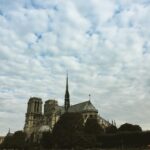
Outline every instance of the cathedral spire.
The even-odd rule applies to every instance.
[[[65,98],[65,102],[64,106],[65,104],[64,108],[65,106],[65,111],[67,112],[70,106],[70,97],[69,92],[68,79],[68,72],[67,74],[66,81],[66,85]]]

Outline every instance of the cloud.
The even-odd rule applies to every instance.
[[[149,109],[150,75],[148,71],[150,69],[149,64],[150,56],[149,49],[150,45],[149,40],[150,33],[148,29],[150,23],[148,20],[150,7],[148,0],[130,1],[111,1],[105,0],[100,2],[96,0],[90,0],[89,2],[76,0],[75,2],[61,0],[51,1],[45,0],[44,2],[40,0],[17,0],[13,2],[9,0],[0,0],[0,66],[1,70],[0,75],[0,117],[1,121],[0,126],[0,133],[5,135],[9,127],[14,131],[23,128],[25,118],[26,104],[30,96],[36,96],[41,97],[44,101],[50,98],[58,99],[59,103],[63,105],[65,86],[65,79],[66,71],[69,70],[69,83],[71,99],[71,103],[74,104],[89,99],[88,95],[91,94],[92,101],[99,111],[100,115],[109,120],[115,119],[118,125],[125,122],[129,122],[141,125],[144,129],[148,129],[150,123],[147,117],[149,114]],[[20,112],[18,117],[16,114]]]

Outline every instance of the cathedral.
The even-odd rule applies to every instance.
[[[110,123],[101,117],[98,113],[98,111],[91,102],[90,99],[86,101],[74,105],[70,105],[70,97],[68,83],[68,76],[67,74],[66,82],[66,86],[64,102],[64,106],[60,106],[58,105],[58,101],[51,99],[45,101],[44,107],[44,111],[42,111],[42,105],[43,103],[41,98],[35,97],[31,97],[28,102],[27,111],[25,121],[24,130],[26,134],[30,137],[31,134],[39,134],[43,132],[50,131],[52,131],[53,128],[56,123],[59,119],[61,115],[67,112],[68,113],[81,113],[83,117],[85,123],[88,118],[97,118],[99,122],[100,125],[104,128],[112,124],[110,124]]]

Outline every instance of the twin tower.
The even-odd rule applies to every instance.
[[[40,98],[35,97],[31,97],[28,102],[28,106],[27,110],[25,123],[24,130],[27,134],[28,135],[30,136],[32,133],[36,135],[36,134],[40,135],[43,132],[47,131],[52,130],[57,121],[59,120],[60,116],[66,112],[73,113],[80,113],[82,116],[84,120],[84,124],[86,122],[88,118],[92,118],[98,119],[99,124],[104,128],[109,126],[110,124],[109,122],[102,117],[98,115],[98,111],[92,103],[90,99],[87,101],[83,101],[83,102],[72,105],[70,105],[69,85],[68,84],[68,74],[66,80],[66,85],[64,102],[64,106],[59,106],[57,101],[51,99],[46,101],[44,105],[44,112],[42,112],[42,99]]]
[[[35,97],[31,97],[29,100],[27,109],[27,113],[34,113],[41,114],[42,112],[42,99],[40,98]],[[70,106],[70,98],[69,89],[68,80],[68,76],[67,74],[66,83],[66,89],[65,93],[64,106],[66,112],[67,112]],[[46,102],[44,107],[45,109],[46,107]]]
[[[42,103],[43,103],[41,98],[35,97],[31,97],[28,102],[26,117],[25,122],[24,131],[28,134],[32,134],[30,133],[36,132],[40,129],[39,128],[43,126],[43,125],[46,126],[50,127],[52,129],[55,124],[58,120],[62,113],[67,112],[68,112],[70,105],[69,84],[68,86],[68,76],[67,74],[66,81],[66,86],[64,102],[64,106],[58,106],[58,102],[55,100],[47,100],[44,105],[44,113],[42,110]]]

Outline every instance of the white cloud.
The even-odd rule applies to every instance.
[[[150,75],[148,71],[150,67],[149,37],[150,33],[148,29],[150,23],[148,20],[150,7],[148,1],[144,0],[134,1],[119,1],[114,0],[110,1],[106,0],[100,2],[96,0],[92,0],[88,2],[78,0],[74,2],[64,0],[51,1],[45,0],[44,2],[40,0],[33,1],[17,0],[13,2],[9,0],[0,0],[0,66],[1,70],[0,75],[0,117],[1,121],[0,126],[0,130],[1,134],[5,134],[9,127],[14,131],[23,127],[25,117],[26,103],[30,96],[38,96],[45,100],[49,98],[57,98],[62,106],[63,102],[65,87],[65,76],[67,69],[69,72],[69,84],[72,104],[87,100],[90,92],[92,96],[92,101],[97,107],[101,115],[107,119],[115,119],[120,124],[126,122],[136,123],[141,125],[146,130],[150,124],[147,116],[150,115],[149,111]],[[17,112],[20,112],[20,115],[16,117]]]

